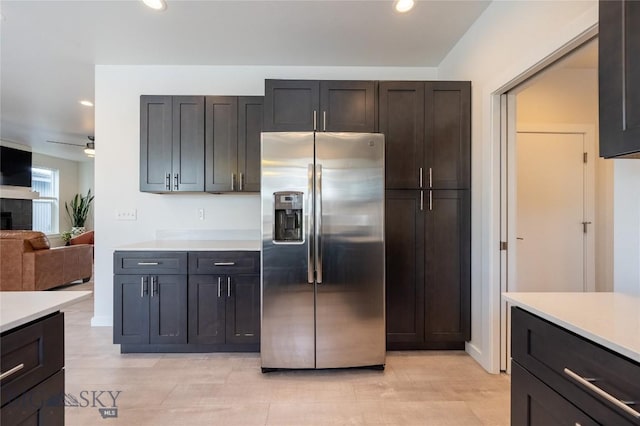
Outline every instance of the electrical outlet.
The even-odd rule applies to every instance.
[[[198,216],[199,220],[204,221],[205,217],[205,212],[204,208],[199,208],[198,211]]]
[[[135,209],[132,209],[128,210],[116,210],[116,220],[129,220],[133,221],[137,220],[137,210]]]

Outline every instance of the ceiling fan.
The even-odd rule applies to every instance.
[[[51,140],[46,140],[46,142],[51,143],[67,145],[79,147],[84,147],[84,151],[87,156],[92,158],[95,157],[95,136],[87,136],[90,142],[88,142],[84,145],[66,142],[57,141]]]

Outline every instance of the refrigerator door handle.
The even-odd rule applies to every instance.
[[[316,196],[315,211],[316,215],[315,224],[315,250],[316,278],[316,283],[321,284],[323,275],[322,272],[323,269],[322,260],[322,164],[316,164]]]
[[[308,275],[308,284],[314,284],[314,268],[313,247],[314,237],[313,239],[314,225],[313,196],[314,192],[314,164],[308,164],[308,178],[307,199],[308,203],[307,210],[308,219],[307,230],[307,247],[308,251],[307,255]]]

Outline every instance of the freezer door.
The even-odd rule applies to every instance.
[[[262,231],[261,275],[262,283],[261,360],[263,368],[315,368],[314,301],[313,266],[309,264],[313,225],[312,207],[314,138],[312,132],[298,133],[261,133],[261,197]],[[278,211],[278,225],[276,227],[274,211]],[[300,225],[302,229],[301,236],[296,230]],[[297,214],[301,207],[303,214]]]
[[[385,289],[384,252],[384,136],[380,134],[334,133],[316,133],[316,219],[318,252],[316,302],[316,368],[330,368],[381,365],[385,364],[385,322],[384,293]]]

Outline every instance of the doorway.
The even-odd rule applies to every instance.
[[[501,220],[500,240],[505,242],[500,256],[501,270],[501,291],[533,291],[558,292],[607,290],[612,284],[612,266],[607,252],[611,244],[612,203],[607,194],[612,186],[612,172],[609,164],[598,158],[597,149],[598,110],[597,83],[597,40],[591,40],[501,96]],[[510,328],[509,308],[506,302],[501,302],[501,348],[500,369],[510,371]]]

